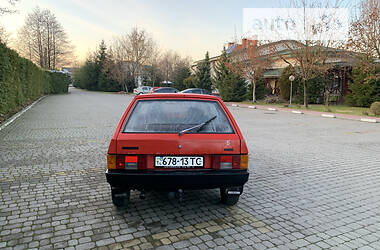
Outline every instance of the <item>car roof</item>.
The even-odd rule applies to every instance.
[[[190,93],[154,93],[152,94],[147,94],[135,96],[135,99],[196,99],[211,100],[216,100],[214,101],[222,100],[219,97],[211,95],[207,95]]]

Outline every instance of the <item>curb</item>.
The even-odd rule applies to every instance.
[[[275,108],[267,108],[267,110],[272,111],[279,111]]]
[[[380,123],[380,119],[368,117],[369,118],[357,116],[347,117],[346,117],[339,114],[327,114],[316,111],[303,112],[303,111],[288,109],[270,107],[266,107],[253,105],[244,104],[242,105],[235,103],[226,103],[226,105],[236,107],[264,110],[275,111],[280,111],[297,114],[304,114],[316,116],[319,116],[327,118],[334,118],[347,120],[358,121],[366,122],[371,123]]]
[[[377,123],[379,122],[375,119],[361,118],[360,121],[366,122]]]
[[[15,114],[8,119],[2,124],[0,126],[0,131],[7,127],[9,125],[13,122],[24,113],[34,106],[36,104],[42,100],[42,99],[46,97],[47,96],[42,96],[31,104],[24,108],[20,111]]]
[[[336,116],[332,114],[321,114],[322,117],[331,118],[336,118]]]

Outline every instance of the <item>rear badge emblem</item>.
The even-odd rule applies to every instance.
[[[182,145],[178,145],[178,148],[181,149],[182,147]]]

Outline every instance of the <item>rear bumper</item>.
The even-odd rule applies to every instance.
[[[107,170],[106,175],[107,181],[112,187],[116,187],[132,189],[210,189],[224,187],[234,187],[243,186],[248,181],[249,173],[245,170],[232,170],[228,171],[216,170],[186,171],[162,171],[146,170],[141,171],[111,170]]]

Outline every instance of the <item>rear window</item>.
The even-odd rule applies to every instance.
[[[186,133],[234,133],[231,125],[225,113],[218,102],[214,101],[188,100],[139,100],[135,105],[128,119],[123,131],[125,133],[178,133],[183,130],[200,124],[212,119],[198,131],[194,129]]]

